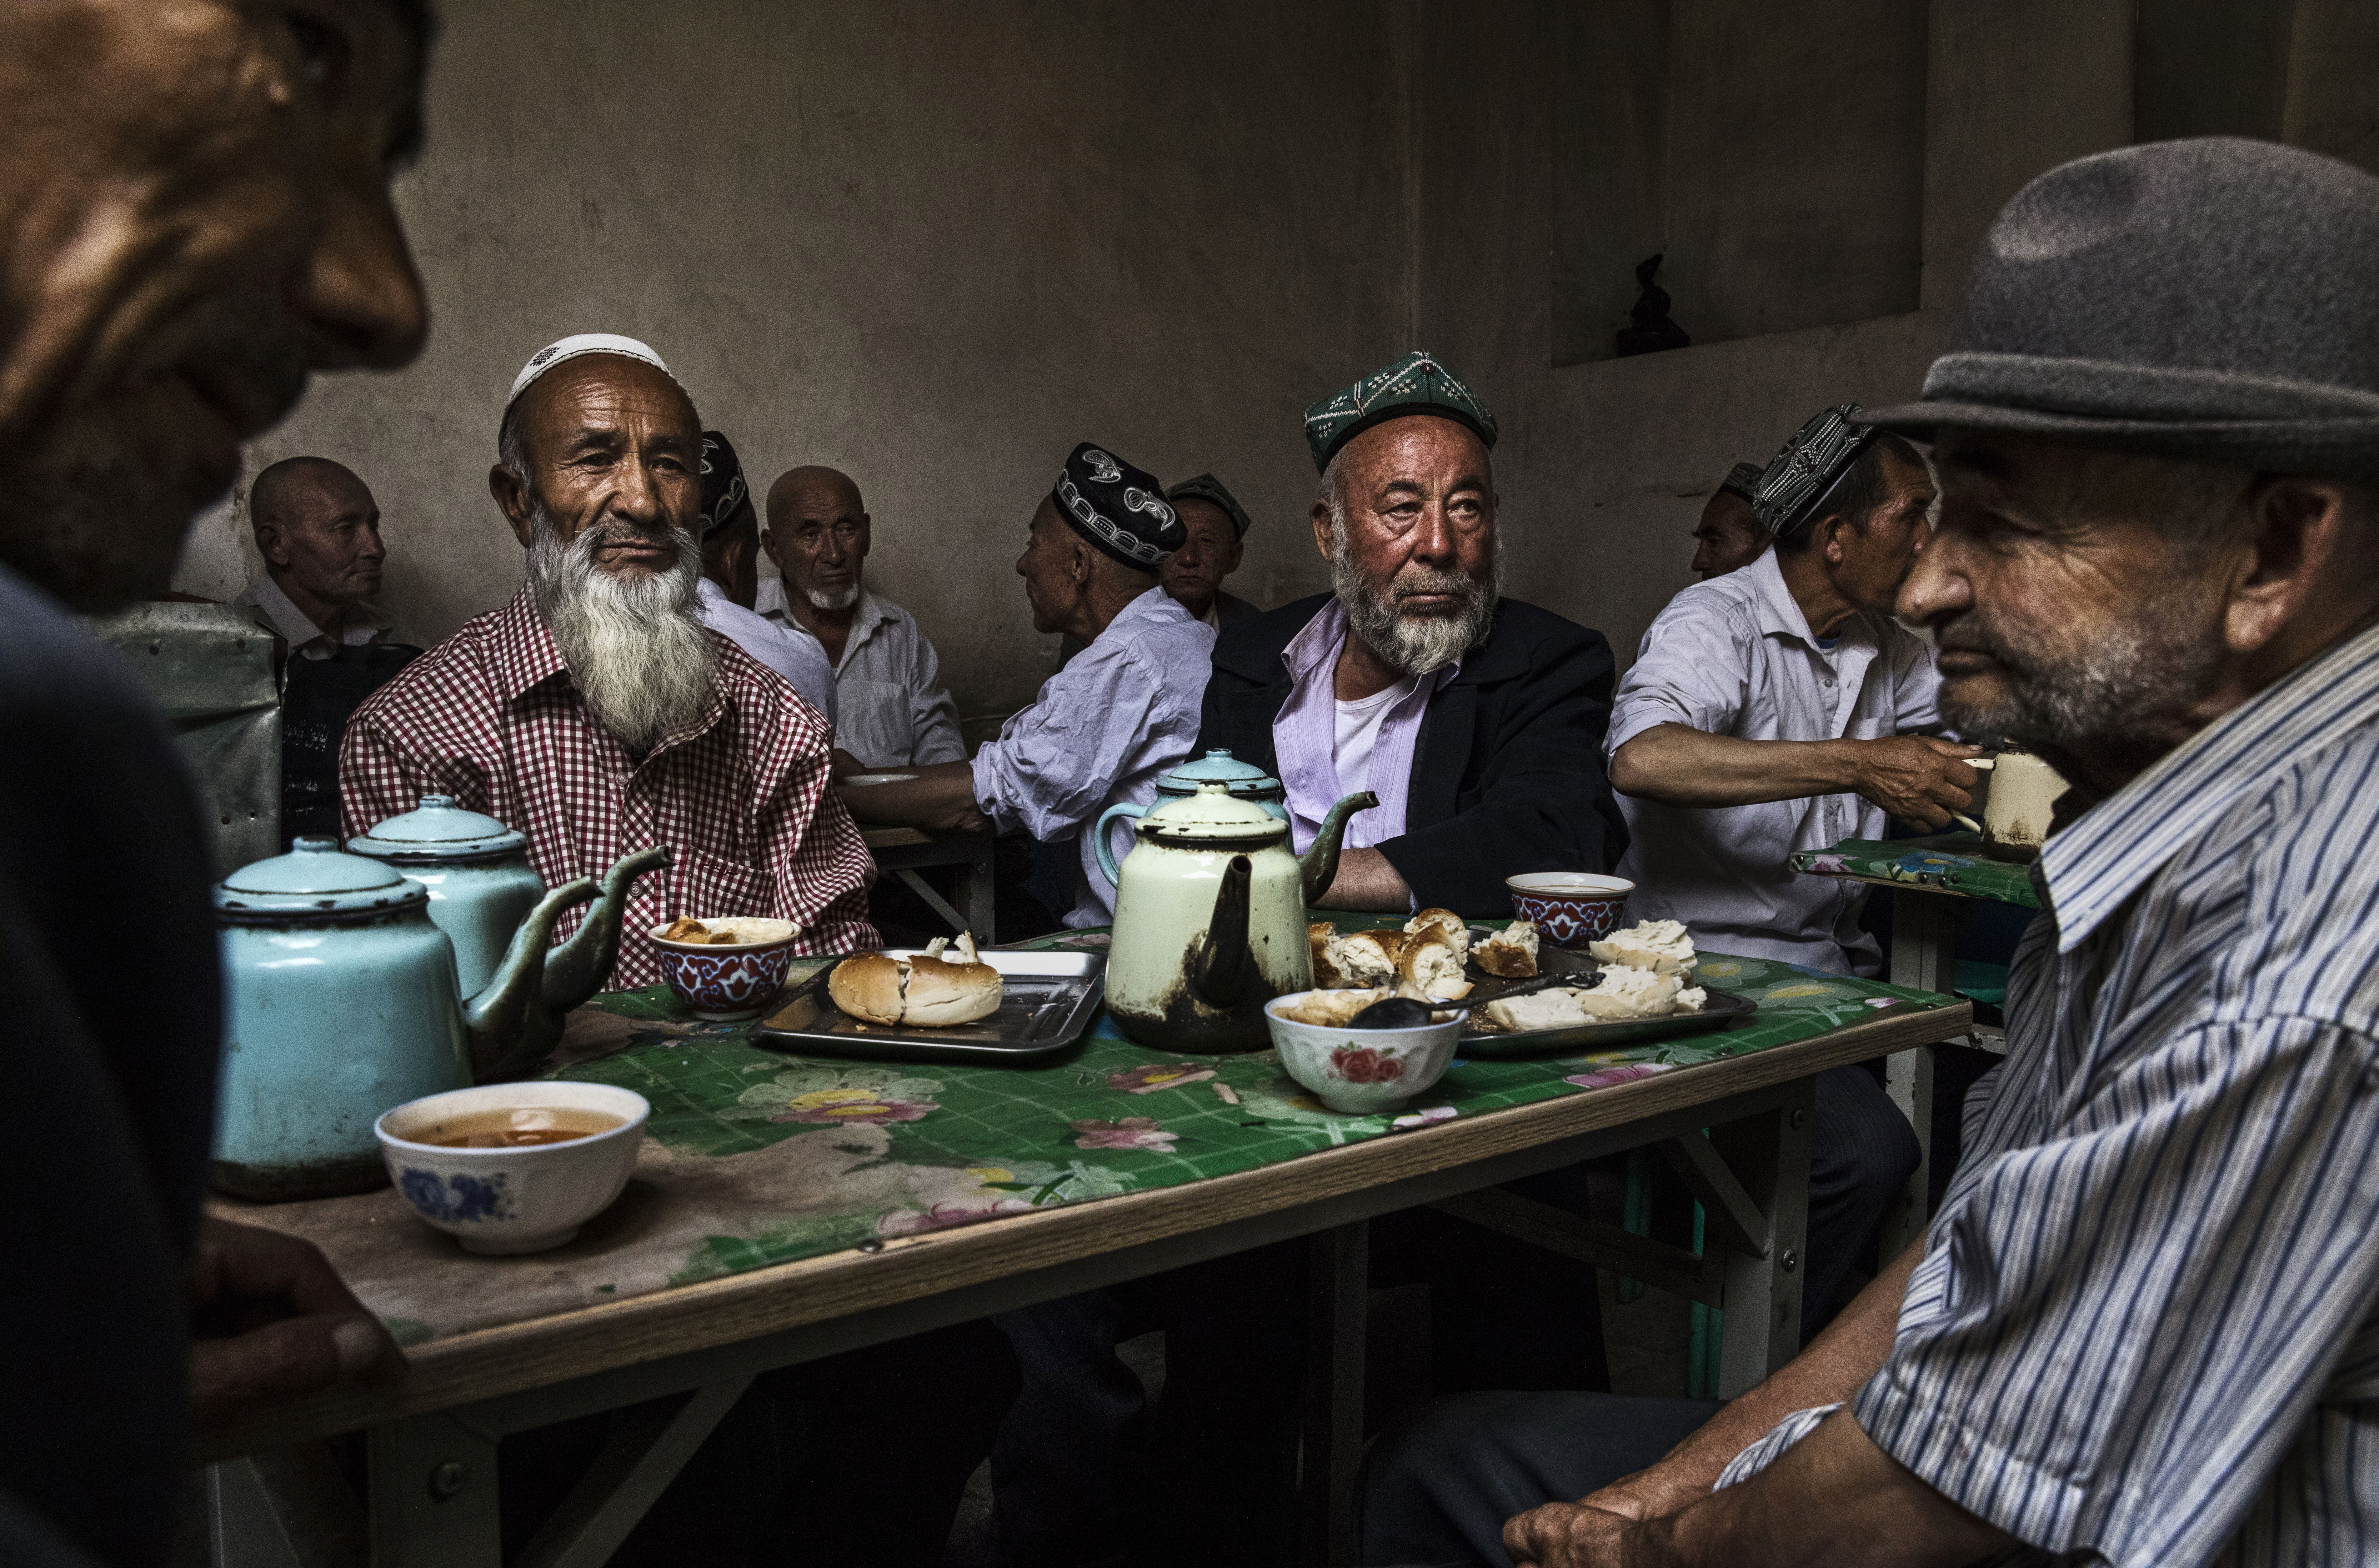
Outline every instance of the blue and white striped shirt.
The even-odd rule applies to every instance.
[[[2043,1552],[2132,1566],[2356,1564],[2379,1559],[2379,630],[2357,636],[2216,721],[2051,838],[2038,868],[2046,911],[2028,930],[2010,977],[2007,1061],[1967,1101],[1965,1153],[1912,1277],[1889,1359],[1852,1403],[1862,1430],[1937,1490]],[[1725,1480],[1742,1479],[1814,1427],[1821,1412],[1803,1412],[1736,1459]]]

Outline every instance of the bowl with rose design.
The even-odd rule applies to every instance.
[[[726,943],[670,939],[663,935],[674,922],[654,926],[649,934],[658,953],[658,967],[669,988],[698,1018],[718,1022],[756,1018],[782,989],[792,958],[793,943],[801,928],[792,922],[757,917],[727,916],[695,919],[712,934],[731,936]]]
[[[1451,1064],[1468,1011],[1452,1003],[1435,1003],[1437,1021],[1401,1029],[1325,1027],[1282,1016],[1312,993],[1298,992],[1274,998],[1265,1008],[1266,1021],[1277,1057],[1287,1076],[1314,1094],[1325,1109],[1346,1115],[1371,1115],[1390,1110],[1432,1089]]]
[[[1505,878],[1517,918],[1534,923],[1541,939],[1565,950],[1581,950],[1589,943],[1606,938],[1618,927],[1627,899],[1636,886],[1625,879],[1595,874],[1555,872],[1540,872]]]

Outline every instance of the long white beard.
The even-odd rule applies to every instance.
[[[535,601],[594,718],[631,750],[642,754],[671,731],[698,720],[715,695],[716,648],[699,613],[700,553],[698,543],[687,529],[671,528],[678,557],[668,572],[623,578],[605,571],[595,560],[596,550],[632,532],[615,524],[593,525],[564,545],[539,502],[532,513],[533,539],[526,572]]]
[[[859,585],[855,583],[844,589],[827,591],[807,590],[804,596],[815,609],[827,611],[839,611],[849,609],[855,603],[860,592]]]
[[[1442,669],[1484,641],[1491,633],[1500,596],[1501,557],[1497,552],[1486,581],[1409,562],[1384,589],[1374,589],[1355,562],[1343,520],[1334,516],[1330,563],[1334,592],[1346,611],[1350,630],[1391,665],[1411,677]],[[1447,594],[1464,598],[1463,609],[1454,616],[1406,616],[1398,610],[1399,595],[1407,593]]]

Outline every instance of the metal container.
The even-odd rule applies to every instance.
[[[1103,955],[1074,952],[984,951],[979,959],[1001,971],[1003,998],[996,1012],[973,1023],[940,1028],[878,1025],[851,1018],[834,1006],[826,984],[831,963],[797,985],[755,1030],[755,1043],[797,1054],[914,1061],[949,1060],[1011,1065],[1027,1064],[1070,1048],[1092,1025],[1103,999],[1106,959]],[[924,949],[891,949],[892,958],[917,958]]]
[[[222,922],[228,1020],[211,1176],[216,1188],[245,1199],[280,1200],[368,1190],[387,1182],[373,1123],[392,1105],[471,1085],[472,1071],[451,942],[429,916],[429,891],[378,861],[340,853],[330,838],[300,838],[291,852],[244,866],[214,889],[213,903]]]
[[[380,861],[429,889],[429,918],[446,933],[453,947],[459,995],[468,997],[481,991],[496,972],[519,925],[547,889],[530,862],[525,836],[492,817],[458,807],[451,795],[422,795],[417,810],[387,819],[347,841],[349,852]]]

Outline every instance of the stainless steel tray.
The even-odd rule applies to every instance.
[[[1700,1011],[1657,1018],[1611,1020],[1544,1030],[1518,1031],[1503,1031],[1483,1024],[1483,1007],[1507,987],[1525,983],[1484,975],[1474,968],[1467,972],[1474,989],[1464,1000],[1474,1020],[1462,1036],[1456,1054],[1467,1058],[1490,1059],[1618,1049],[1651,1041],[1728,1028],[1757,1012],[1757,1003],[1737,994],[1704,986],[1709,998]],[[1547,945],[1540,950],[1540,974],[1574,974],[1582,984],[1600,972],[1600,966],[1588,957]],[[1484,935],[1474,930],[1474,941]]]
[[[833,1005],[827,987],[830,965],[788,993],[755,1030],[755,1044],[805,1055],[829,1055],[874,1059],[1028,1064],[1057,1055],[1074,1044],[1095,1019],[1104,996],[1105,955],[1069,951],[1025,952],[991,950],[979,956],[1003,974],[1003,1000],[996,1013],[969,1024],[941,1028],[876,1025],[852,1018]],[[895,959],[919,956],[923,949],[888,949]]]

